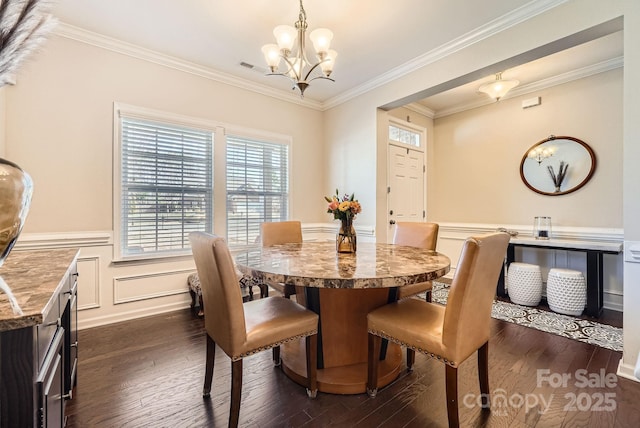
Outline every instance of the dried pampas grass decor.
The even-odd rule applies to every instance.
[[[25,59],[44,41],[46,36],[56,24],[50,12],[54,4],[53,0],[0,0],[0,87],[10,83],[14,74]]]

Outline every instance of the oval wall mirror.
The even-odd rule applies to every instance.
[[[592,176],[596,167],[596,157],[592,149],[583,141],[573,137],[553,135],[533,145],[523,156],[520,167],[520,174],[523,181],[528,188],[540,194],[554,196],[567,194],[576,191],[586,184]]]

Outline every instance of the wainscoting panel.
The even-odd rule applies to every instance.
[[[92,257],[79,257],[77,266],[78,270],[78,311],[96,308],[100,308],[100,256]]]
[[[113,282],[114,297],[113,301],[114,305],[180,294],[184,294],[187,290],[187,276],[194,271],[190,269],[188,270],[172,271],[123,277],[114,277]]]

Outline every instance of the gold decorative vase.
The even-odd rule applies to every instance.
[[[336,237],[336,251],[339,253],[355,253],[357,248],[357,242],[356,233],[352,223],[353,218],[346,218],[341,220],[341,226],[339,231]]]
[[[31,177],[17,165],[9,161],[0,158],[0,266],[1,266],[13,247],[19,236],[27,216],[31,200],[33,189],[33,183]]]

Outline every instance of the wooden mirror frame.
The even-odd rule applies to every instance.
[[[590,146],[583,141],[573,137],[551,135],[550,137],[533,145],[525,152],[520,165],[520,175],[523,182],[528,188],[535,192],[543,195],[556,196],[568,194],[582,188],[592,177],[596,168],[596,156]],[[570,166],[574,166],[571,172],[575,171],[576,162],[578,167],[578,176],[572,179],[578,183],[575,185],[572,181],[566,189],[562,190],[562,183]],[[536,184],[543,176],[548,178],[551,189],[556,185],[556,180],[560,180],[560,184],[555,191],[547,191],[545,187]],[[531,171],[531,167],[535,162],[539,163],[535,167],[541,167],[540,173],[533,177],[531,172],[527,173],[525,169]],[[550,163],[549,159],[558,159],[560,163],[557,174]],[[546,155],[540,155],[542,148],[546,148]],[[564,159],[570,159],[566,164]],[[565,146],[558,149],[558,145]],[[564,172],[560,171],[564,168]]]

